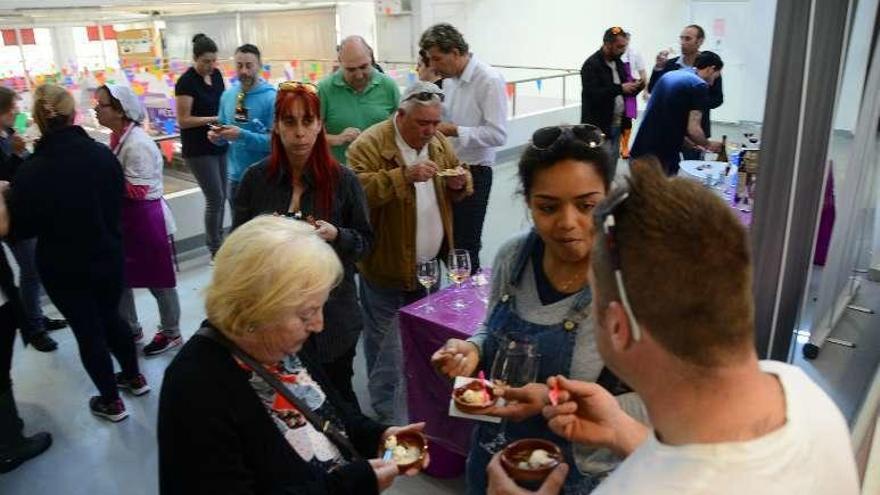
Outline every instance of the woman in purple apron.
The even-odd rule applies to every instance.
[[[158,333],[144,349],[146,355],[158,354],[181,344],[179,328],[180,310],[168,233],[173,229],[173,219],[163,197],[162,156],[153,140],[140,125],[145,112],[139,99],[130,88],[116,85],[104,85],[96,91],[98,122],[112,130],[110,147],[122,165],[126,182],[121,219],[125,260],[125,276],[128,289],[124,291],[120,307],[123,318],[128,322],[137,342],[144,336],[138,320],[131,288],[148,288],[157,301],[161,321]]]

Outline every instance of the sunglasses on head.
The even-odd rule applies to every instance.
[[[631,306],[624,284],[622,274],[622,266],[619,243],[617,238],[616,221],[614,213],[629,197],[629,184],[616,188],[614,192],[601,203],[597,207],[594,214],[595,219],[594,223],[602,228],[604,234],[605,246],[608,252],[621,303],[630,322],[632,330],[633,339],[638,342],[641,338],[641,331]]]
[[[427,91],[422,91],[424,92],[415,93],[406,97],[404,101],[415,99],[419,101],[425,101],[423,102],[431,101],[436,95],[442,103],[445,99],[445,95],[443,93],[439,93]]]
[[[291,91],[304,90],[308,92],[313,94],[317,94],[318,90],[316,85],[310,82],[287,81],[279,84],[277,89],[280,91]]]
[[[605,143],[605,136],[598,127],[588,124],[573,125],[552,126],[539,129],[532,134],[531,145],[534,149],[545,151],[551,148],[563,137],[580,141],[584,143],[591,148],[597,148],[601,146]]]

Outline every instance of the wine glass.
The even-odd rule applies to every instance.
[[[463,249],[455,249],[449,253],[447,265],[448,269],[448,275],[451,280],[456,283],[459,292],[463,284],[470,277],[471,269],[471,262],[469,252]],[[452,307],[458,311],[467,307],[467,303],[462,299],[460,293],[452,303]]]
[[[438,282],[439,265],[438,261],[435,257],[430,259],[420,260],[417,266],[417,278],[419,282],[426,290],[426,300],[427,302],[424,308],[427,312],[433,312],[434,308],[428,300],[431,289]]]
[[[490,376],[494,387],[521,387],[536,381],[541,356],[537,352],[536,344],[526,340],[517,340],[507,337],[501,337],[493,363]],[[493,454],[501,450],[508,442],[506,434],[507,420],[502,418],[498,432],[491,440],[481,443],[482,447]]]

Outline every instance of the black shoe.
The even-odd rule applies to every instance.
[[[0,395],[0,473],[5,473],[14,469],[26,461],[42,453],[51,446],[52,438],[48,433],[38,433],[30,437],[22,436],[23,423],[18,413],[12,391],[10,390]]]
[[[53,331],[62,329],[68,326],[67,320],[63,319],[56,319],[44,317],[44,326],[47,331]]]
[[[11,471],[19,466],[26,461],[31,459],[45,452],[52,445],[52,438],[50,434],[45,432],[41,432],[29,437],[22,437],[20,441],[11,445],[0,445],[0,473],[6,473]]]
[[[35,349],[41,352],[50,352],[55,351],[58,347],[57,342],[53,339],[44,331],[37,334],[27,339],[27,343],[31,345]]]

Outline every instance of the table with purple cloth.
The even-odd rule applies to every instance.
[[[478,330],[484,319],[486,311],[486,300],[490,291],[488,271],[484,270],[485,285],[477,286],[471,281],[464,284],[461,290],[450,286],[400,309],[399,325],[403,351],[408,413],[411,422],[426,421],[425,431],[430,443],[431,462],[425,473],[438,477],[446,478],[460,476],[464,471],[465,458],[469,449],[474,421],[450,417],[448,411],[452,389],[451,382],[437,373],[430,363],[430,356],[450,338],[466,339]],[[457,299],[462,299],[468,306],[460,310],[453,309],[452,304]]]

